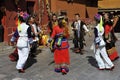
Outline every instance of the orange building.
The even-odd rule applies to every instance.
[[[115,13],[116,16],[117,14],[120,18],[120,5],[119,2],[120,4],[120,0],[99,0],[98,3],[98,11],[99,13],[106,12],[110,13],[111,12]],[[120,22],[119,24],[120,19],[119,18],[117,23],[114,29],[114,30],[116,33],[120,33]]]
[[[12,35],[12,34],[16,28],[15,22],[15,18],[17,15],[17,11],[18,7],[21,8],[22,11],[26,11],[31,14],[35,13],[38,17],[40,24],[41,25],[47,24],[48,20],[48,15],[46,7],[46,3],[49,3],[49,7],[51,11],[51,12],[55,12],[58,13],[62,11],[65,11],[67,13],[69,20],[73,20],[75,12],[76,13],[80,13],[82,19],[89,18],[93,18],[93,17],[97,12],[98,11],[97,8],[97,0],[70,0],[74,2],[70,2],[69,4],[68,0],[0,0],[0,7],[3,6],[6,8],[6,15],[5,15],[3,20],[4,26],[4,42],[9,42],[10,38]]]
[[[4,42],[8,42],[11,36],[13,31],[16,27],[15,22],[15,18],[17,15],[17,5],[18,3],[14,2],[18,0],[16,0],[0,0],[0,8],[3,7],[5,7],[6,8],[5,15],[4,17],[3,15],[2,24],[4,27]],[[27,3],[22,0],[21,1],[19,4],[22,6],[18,6],[24,11],[26,10],[26,5],[25,4]]]
[[[118,13],[120,16],[120,4],[119,6],[120,0],[99,0],[98,3],[98,11],[101,12],[109,12],[113,11]]]
[[[93,18],[93,17],[97,12],[97,0],[73,0],[73,2],[69,3],[68,4],[67,0],[50,0],[51,2],[50,1],[51,5],[51,11],[54,12],[66,11],[68,15],[69,19],[73,19],[74,14],[76,13],[80,13],[82,19],[83,18]]]

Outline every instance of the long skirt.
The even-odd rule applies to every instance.
[[[106,47],[109,58],[113,61],[117,59],[118,57],[119,59],[119,56],[116,48],[114,43],[112,41],[111,43],[107,43]]]
[[[113,47],[107,50],[107,51],[109,58],[113,61],[117,59],[118,57],[119,59],[118,53],[116,49],[116,47]]]
[[[68,46],[68,42],[64,41],[63,41],[61,45],[61,48],[56,48],[54,52],[54,58],[55,64],[59,64],[57,65],[62,64],[68,64],[69,65],[70,64],[70,60],[68,47],[65,46]]]

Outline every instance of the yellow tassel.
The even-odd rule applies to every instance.
[[[18,30],[20,33],[21,29],[20,22],[18,18]]]
[[[102,16],[100,16],[100,28],[99,26],[100,30],[101,31],[102,31],[103,23]]]

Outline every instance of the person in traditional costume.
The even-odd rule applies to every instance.
[[[57,26],[58,24],[58,18],[56,14],[54,12],[51,17],[49,18],[48,27],[49,31],[50,29],[50,35],[49,33],[50,37],[53,31],[54,26]],[[50,48],[51,52],[54,52],[54,48],[53,47],[55,42],[54,39],[55,41],[55,37],[50,44]]]
[[[18,60],[18,50],[16,46],[15,49],[9,56],[10,60],[13,62]],[[19,16],[20,15],[24,13],[19,11],[22,9],[18,8],[18,12],[16,16],[14,18],[16,27],[15,30],[21,23],[18,18]],[[19,36],[18,36],[16,32],[12,35],[17,39],[13,42],[17,43],[17,40]],[[29,16],[25,11],[24,16],[24,17],[28,17]],[[13,46],[13,45],[12,44],[12,46]]]
[[[96,22],[96,25],[94,29],[94,33],[95,37],[94,42],[95,46],[94,50],[95,56],[96,61],[97,61],[99,71],[100,70],[105,70],[103,69],[112,70],[114,67],[114,65],[110,59],[107,54],[105,44],[106,46],[106,44],[103,37],[104,32],[104,28],[102,24],[102,16],[100,14],[96,14],[94,18]]]
[[[55,38],[55,42],[53,48],[54,46],[54,56],[55,68],[55,72],[61,72],[63,74],[67,74],[69,70],[70,59],[69,54],[69,44],[67,38],[68,40],[68,36],[69,37],[67,32],[66,31],[64,24],[65,21],[63,19],[59,19],[58,21],[58,25],[54,26],[53,31],[49,40],[49,42],[53,41],[51,40]]]
[[[35,54],[37,50],[39,38],[38,35],[39,35],[41,31],[39,27],[35,24],[35,20],[33,16],[29,16],[28,21],[27,19],[27,24],[30,26],[32,31],[31,32],[33,40],[33,41],[30,51],[30,55],[31,57],[35,57],[36,55]]]
[[[50,30],[50,36],[52,34],[53,28],[54,26],[58,25],[58,19],[56,14],[54,14],[53,13],[52,18],[49,19],[48,27]]]
[[[84,54],[80,51],[84,48],[84,44],[85,38],[84,40],[85,32],[88,32],[90,35],[90,33],[86,26],[84,22],[80,20],[80,15],[78,12],[76,15],[75,13],[75,18],[76,20],[72,23],[71,27],[72,25],[72,29],[74,32],[74,40],[73,38],[74,47],[75,49],[73,50],[77,53],[79,53]]]
[[[104,16],[104,20],[105,18],[104,23],[105,33],[104,37],[105,39],[107,52],[110,59],[113,61],[119,58],[119,56],[117,50],[115,46],[116,38],[114,35],[114,30],[113,32],[114,28],[112,28],[113,23],[110,18],[110,14],[109,13],[105,13]]]
[[[34,28],[36,28],[35,32],[36,34],[36,38],[38,43],[38,47],[40,45],[42,41],[41,40],[42,36],[41,36],[43,31],[42,30],[42,25],[41,27],[38,15],[35,14],[33,15],[34,19],[34,24],[36,27]]]
[[[16,67],[19,73],[24,73],[25,72],[24,67],[25,64],[28,58],[29,53],[30,49],[30,44],[32,43],[31,32],[31,27],[30,29],[29,25],[27,25],[25,21],[28,17],[29,16],[25,16],[23,12],[23,14],[21,13],[18,18],[21,24],[19,25],[18,25],[17,29],[14,34],[11,39],[11,42],[14,42],[16,38],[16,37],[17,36],[18,37],[19,37],[17,41],[17,44],[16,44],[18,51],[18,58],[19,56]],[[15,37],[14,35],[15,35],[16,35]]]

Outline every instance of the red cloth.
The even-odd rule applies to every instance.
[[[115,51],[113,53],[109,55],[109,58],[113,61],[117,59],[118,57],[119,59],[118,53],[119,52]]]
[[[18,52],[17,48],[16,48],[13,53],[10,54],[9,57],[11,61],[17,61],[18,59]]]
[[[59,28],[59,26],[54,26],[53,31],[51,35],[52,38],[54,38],[57,34],[62,33],[64,29],[63,28]]]
[[[66,64],[70,64],[69,52],[68,48],[62,49],[58,49],[56,48],[54,52],[54,58],[55,64],[61,64],[65,63]],[[53,29],[53,31],[51,37],[53,38],[58,34],[63,32],[65,30],[63,28],[59,28],[59,26],[55,26]],[[62,41],[61,47],[67,46],[68,44],[68,42],[66,41]]]
[[[106,47],[109,47],[109,49],[107,49],[107,52],[109,57],[113,61],[120,57],[119,56],[117,50],[115,49],[115,45],[112,46],[110,46],[106,44]],[[110,38],[112,35],[109,35],[110,32],[111,32],[111,26],[108,25],[105,25],[105,35],[109,35]],[[112,42],[108,44],[113,44]],[[114,43],[115,44],[115,43]]]
[[[108,34],[110,33],[111,29],[109,25],[105,25],[105,34],[109,35]]]

